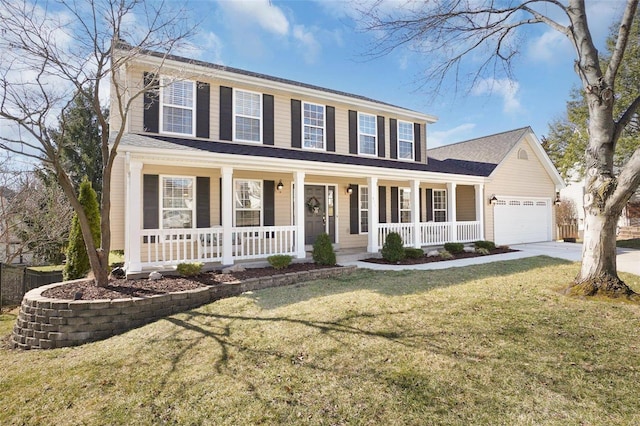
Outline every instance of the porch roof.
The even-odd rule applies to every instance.
[[[265,145],[224,142],[200,139],[193,139],[156,135],[125,134],[121,142],[121,149],[127,146],[155,150],[173,150],[227,154],[249,157],[276,158],[291,160],[311,161],[332,164],[339,164],[401,170],[440,173],[473,176],[487,176],[477,171],[468,169],[452,162],[442,161],[429,157],[428,164],[372,157],[365,157],[333,153],[283,148]]]

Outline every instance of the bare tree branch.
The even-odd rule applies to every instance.
[[[638,0],[632,0],[628,2],[619,26],[618,36],[616,40],[616,45],[608,65],[604,78],[607,83],[610,87],[614,87],[614,82],[625,52],[628,40],[630,28],[635,17],[638,5]]]

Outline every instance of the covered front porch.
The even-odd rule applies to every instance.
[[[128,158],[126,166],[127,172],[125,267],[130,274],[152,269],[170,269],[181,263],[199,262],[216,265],[231,265],[240,261],[263,261],[271,255],[284,254],[299,259],[307,258],[317,235],[324,232],[328,233],[338,252],[375,254],[381,249],[388,233],[399,232],[406,247],[440,246],[448,242],[473,242],[484,238],[483,213],[484,185],[482,180],[439,173],[414,173],[418,178],[410,178],[408,173],[389,173],[373,168],[364,171],[357,168],[338,174],[325,169],[283,171],[275,165],[234,166],[222,164],[214,167],[197,162],[180,167]],[[378,173],[365,179],[360,176]]]

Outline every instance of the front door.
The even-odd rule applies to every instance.
[[[312,245],[319,234],[326,232],[327,209],[326,206],[325,186],[315,185],[305,185],[304,195],[305,209],[305,245]]]

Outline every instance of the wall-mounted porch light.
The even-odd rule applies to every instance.
[[[346,192],[349,196],[350,195],[353,193],[353,188],[352,184],[349,184],[347,188],[346,187]]]
[[[276,187],[278,191],[278,192],[282,192],[282,191],[284,187],[282,180],[280,179]]]
[[[554,201],[554,204],[557,206],[561,204],[561,201],[559,192],[556,192],[556,197]]]
[[[498,200],[496,196],[495,195],[495,194],[491,196],[489,200],[489,204],[494,205],[498,202]]]

